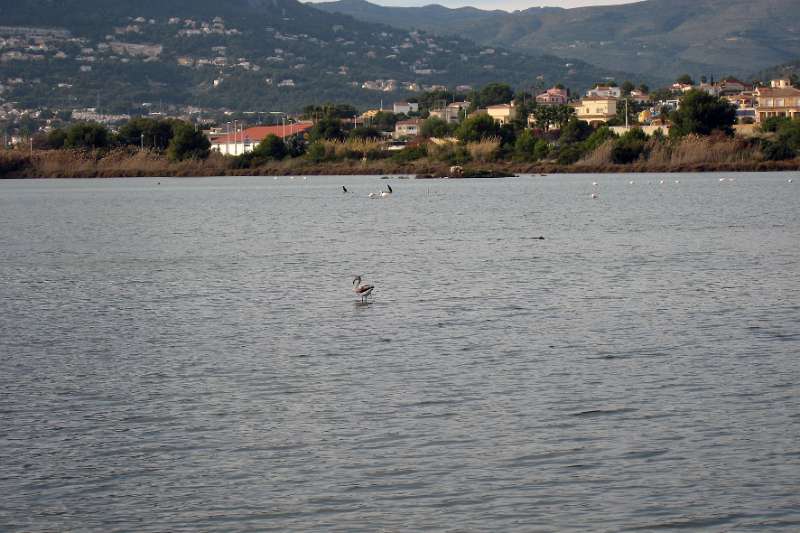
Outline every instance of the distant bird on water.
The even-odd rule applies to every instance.
[[[388,183],[387,185],[388,191],[390,194],[394,192],[393,191],[390,185]]]
[[[359,275],[354,278],[353,283],[353,290],[355,294],[361,298],[362,303],[367,301],[367,299],[371,294],[374,289],[374,285],[366,283],[361,283],[363,278]]]
[[[346,192],[347,194],[348,190],[343,184],[342,189],[345,194]]]

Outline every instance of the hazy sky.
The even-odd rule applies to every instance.
[[[486,10],[500,9],[511,11],[519,9],[526,9],[532,7],[549,6],[569,8],[574,7],[598,5],[611,5],[629,3],[639,0],[520,0],[367,0],[373,3],[388,6],[420,6],[432,4],[437,4],[449,7],[455,7],[470,6]],[[311,0],[315,2],[324,0]]]

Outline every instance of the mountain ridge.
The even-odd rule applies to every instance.
[[[646,76],[674,76],[683,72],[717,75],[743,75],[796,58],[800,45],[800,3],[795,0],[646,0],[630,4],[573,8],[534,8],[512,12],[474,10],[464,13],[437,5],[411,8],[383,7],[361,0],[341,0],[316,4],[320,10],[349,14],[362,20],[405,28],[416,28],[440,35],[469,35],[472,40],[487,46],[501,46],[521,52],[551,54],[566,58],[575,58],[606,68],[619,68]]]

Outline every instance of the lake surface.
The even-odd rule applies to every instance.
[[[0,531],[760,531],[800,531],[800,173],[659,175],[535,176],[501,180],[380,180],[375,177],[244,178],[0,181]],[[377,285],[369,305],[360,305],[351,289],[354,273]],[[369,200],[388,182],[396,192],[388,199]]]

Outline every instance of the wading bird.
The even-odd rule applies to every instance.
[[[374,289],[373,285],[366,283],[361,284],[362,280],[361,275],[354,277],[353,284],[353,290],[355,294],[361,298],[362,303],[367,301],[367,299],[371,294]]]

